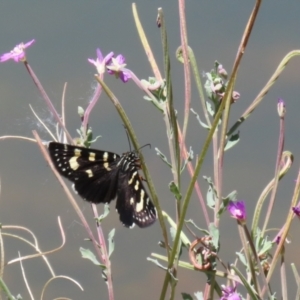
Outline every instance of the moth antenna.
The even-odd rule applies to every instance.
[[[149,146],[150,150],[151,149],[151,145],[152,144],[148,143],[144,145],[139,148],[139,150],[140,150],[145,147]]]

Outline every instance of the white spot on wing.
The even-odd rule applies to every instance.
[[[108,159],[108,152],[104,152],[103,156],[103,160],[105,163]]]
[[[90,151],[88,160],[91,161],[95,161],[95,156],[97,155],[93,152],[91,152]]]
[[[93,177],[93,174],[91,169],[89,169],[85,171],[88,175],[88,177]]]
[[[139,181],[137,180],[135,185],[134,188],[137,192],[139,188]]]
[[[106,170],[111,171],[111,168],[109,167],[109,163],[107,162],[106,161],[103,165]]]
[[[81,154],[82,150],[77,148],[74,150],[74,156],[78,156],[77,157],[81,156]]]
[[[78,165],[77,158],[79,157],[75,156],[72,156],[74,157],[70,158],[69,163],[71,169],[76,170],[79,168],[79,163]]]
[[[141,212],[143,210],[144,206],[144,194],[143,196],[141,195],[145,193],[144,192],[142,189],[141,192],[140,202],[137,203],[135,209],[137,213]]]
[[[132,175],[129,181],[128,182],[129,185],[131,185],[134,179],[137,174],[137,171],[135,171]]]

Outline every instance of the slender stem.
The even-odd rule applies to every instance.
[[[105,237],[104,236],[101,224],[98,222],[96,222],[98,237],[100,248],[102,252],[102,257],[106,267],[107,283],[108,285],[109,299],[112,300],[114,299],[114,294],[112,277],[111,262],[108,254]],[[92,208],[95,218],[99,217],[98,216],[97,208],[95,204],[92,204]]]
[[[139,150],[140,147],[136,136],[132,126],[129,119],[119,101],[105,83],[100,78],[96,76],[96,80],[100,83],[103,89],[109,97],[112,102],[115,106],[122,120],[128,131],[129,136],[132,142],[135,149],[139,152],[139,156],[141,161],[142,169],[144,173],[149,189],[153,201],[158,213],[158,217],[162,231],[162,234],[164,238],[165,245],[169,245],[167,232],[161,207],[158,199],[157,194],[147,167],[142,153]],[[167,253],[169,255],[168,250]]]
[[[225,103],[226,102],[222,102],[216,115],[210,131],[209,132],[199,157],[196,165],[195,172],[191,180],[187,190],[186,195],[183,201],[182,209],[176,233],[170,258],[168,265],[168,269],[170,270],[173,264],[174,259],[177,252],[178,242],[179,244],[180,235],[184,222],[185,217],[189,203],[194,187],[196,181],[201,168],[212,138],[222,113]],[[162,290],[160,297],[160,300],[164,300],[166,294],[168,283],[170,279],[170,273],[166,272]]]
[[[285,56],[279,64],[277,68],[268,81],[262,89],[258,94],[251,104],[241,116],[230,129],[229,128],[228,135],[229,135],[236,131],[241,124],[249,117],[254,110],[261,102],[272,86],[279,77],[287,65],[292,59],[293,58],[300,55],[300,50],[294,50],[285,55]]]
[[[84,114],[82,126],[83,126],[83,134],[85,135],[87,131],[88,127],[87,129],[90,114],[97,102],[101,94],[102,90],[102,89],[101,85],[98,84],[95,91],[91,101],[86,109]],[[97,75],[103,80],[103,73],[99,74],[101,75]]]
[[[285,261],[285,255],[284,257],[285,252],[285,248],[283,247],[281,254],[281,262],[280,271],[281,279],[281,283],[282,299],[284,300],[288,300],[288,292],[287,283]]]
[[[185,141],[188,124],[190,112],[191,94],[191,88],[190,67],[188,49],[188,40],[186,23],[185,8],[185,0],[180,0],[178,1],[179,11],[180,33],[181,39],[181,43],[183,59],[184,72],[185,88],[185,96],[184,98],[185,100],[184,117],[182,135],[182,141],[181,148],[182,150],[182,146]]]
[[[281,118],[280,119],[280,130],[279,135],[278,148],[276,162],[274,178],[274,184],[272,189],[272,193],[270,199],[269,204],[266,215],[264,219],[264,223],[261,234],[263,237],[271,216],[272,211],[274,204],[278,186],[280,170],[280,166],[282,161],[282,156],[284,145],[284,127],[285,123],[284,122],[284,117],[283,117]]]
[[[11,293],[9,289],[3,280],[1,276],[0,278],[0,288],[3,292],[4,291],[5,294],[8,300],[16,300],[16,299]]]
[[[239,66],[247,45],[249,39],[261,4],[262,0],[257,0],[255,4],[254,8],[250,16],[243,35],[237,54],[234,64],[231,77],[229,81],[228,86],[223,101],[226,102],[223,116],[221,136],[219,146],[219,162],[218,171],[219,177],[217,190],[218,196],[218,200],[215,206],[215,224],[217,227],[220,219],[216,217],[219,210],[220,204],[222,200],[222,186],[224,151],[225,144],[227,136],[226,134],[227,132],[231,101],[232,93],[236,78],[238,69]]]
[[[73,144],[73,140],[71,136],[67,130],[62,120],[58,114],[50,99],[47,94],[39,80],[30,66],[27,62],[24,62],[26,68],[28,72],[32,78],[36,86],[42,95],[43,99],[45,100],[46,104],[56,120],[64,131],[70,143]]]
[[[293,195],[290,209],[285,223],[284,228],[280,237],[280,240],[276,250],[273,256],[272,262],[271,262],[270,266],[266,280],[268,284],[274,271],[276,263],[279,258],[281,252],[287,237],[291,224],[294,214],[292,210],[292,207],[296,206],[297,201],[299,197],[300,191],[300,171],[299,169],[296,184]],[[262,298],[267,288],[266,284],[262,291]]]

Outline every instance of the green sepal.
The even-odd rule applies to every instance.
[[[177,185],[176,185],[174,181],[171,181],[169,184],[169,188],[171,192],[175,195],[176,200],[180,201],[182,198],[182,196],[179,190]]]

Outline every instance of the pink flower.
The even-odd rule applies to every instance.
[[[25,49],[32,45],[35,41],[34,39],[30,41],[24,44],[25,43],[21,43],[18,45],[11,51],[0,56],[0,62],[3,62],[8,60],[11,59],[15,60],[15,62],[21,62],[19,61],[26,62]]]
[[[300,217],[300,207],[298,206],[294,207],[292,207],[293,212],[299,217]]]
[[[278,100],[277,107],[278,113],[281,119],[282,118],[283,118],[286,112],[286,109],[284,100],[279,98]]]
[[[97,55],[97,59],[96,60],[92,59],[89,58],[88,61],[94,65],[95,65],[99,74],[103,74],[105,73],[106,65],[110,63],[112,58],[114,55],[114,53],[112,52],[108,53],[103,59],[103,56],[101,50],[98,48],[96,51]]]
[[[123,55],[119,54],[116,58],[112,57],[110,65],[107,65],[108,73],[111,74],[115,74],[116,78],[120,78],[125,84],[131,77],[131,76],[129,72],[125,70],[124,69],[126,65],[125,62],[125,58]]]
[[[246,219],[246,210],[244,201],[235,201],[237,202],[230,201],[227,207],[227,209],[233,218],[234,218],[240,221],[245,221]]]
[[[236,293],[236,287],[233,288],[229,286],[222,286],[222,298],[221,296],[220,300],[241,300],[240,294]]]

